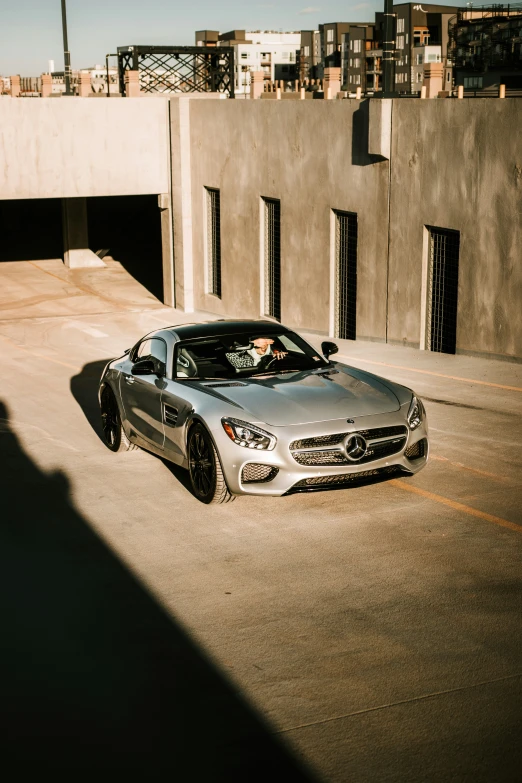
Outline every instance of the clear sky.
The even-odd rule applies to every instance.
[[[384,0],[354,0],[348,3],[335,0],[290,0],[280,3],[267,0],[117,0],[67,0],[68,33],[72,68],[83,68],[104,62],[106,53],[114,52],[118,46],[137,44],[193,45],[195,29],[214,29],[223,32],[233,29],[269,29],[286,31],[317,28],[318,23],[337,21],[373,21],[375,11],[383,8]],[[0,75],[36,76],[47,70],[49,59],[54,60],[56,70],[63,70],[63,52],[61,18],[61,0],[0,0]]]

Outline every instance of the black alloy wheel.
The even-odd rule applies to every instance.
[[[189,470],[192,488],[197,499],[206,504],[228,502],[234,499],[227,487],[222,470],[218,455],[212,440],[206,429],[199,422],[190,430],[188,442],[188,454]]]
[[[102,427],[104,440],[108,448],[114,452],[133,450],[137,447],[130,442],[123,428],[117,402],[114,394],[111,388],[106,386],[103,391],[101,397],[101,407]]]

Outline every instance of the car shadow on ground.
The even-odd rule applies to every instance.
[[[63,472],[45,473],[27,455],[11,427],[7,407],[0,401],[0,441],[4,458],[0,481],[3,511],[0,529],[0,614],[2,621],[0,665],[2,672],[2,762],[9,769],[17,769],[17,779],[67,772],[70,778],[95,773],[147,779],[151,777],[187,781],[310,781],[314,779],[226,677],[163,608],[99,536],[71,500],[69,480]]]
[[[73,376],[70,383],[71,393],[82,410],[90,425],[105,446],[105,440],[103,435],[98,397],[99,382],[104,368],[111,359],[107,359],[93,362],[86,364],[78,375]],[[192,494],[188,471],[161,457],[157,457],[181,485]]]
[[[79,374],[72,377],[70,384],[71,393],[82,410],[87,420],[102,442],[104,442],[98,395],[99,382],[104,369],[107,364],[113,357],[89,363],[84,366]]]

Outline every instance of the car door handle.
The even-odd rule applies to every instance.
[[[125,376],[125,379],[126,383],[130,385],[134,383],[135,382],[135,378],[131,376]]]

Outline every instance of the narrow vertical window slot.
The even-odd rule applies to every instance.
[[[264,209],[264,314],[279,321],[281,320],[281,261],[280,200],[263,198]]]
[[[222,291],[221,278],[221,240],[220,217],[220,192],[218,189],[206,188],[207,214],[207,269],[208,293],[209,293],[221,298]]]
[[[454,354],[456,350],[456,342],[458,295],[458,275],[460,240],[460,233],[456,231],[428,226],[429,236],[428,302],[427,344],[432,351]]]
[[[334,211],[335,217],[335,336],[344,339],[356,340],[357,279],[357,215],[353,213]]]

